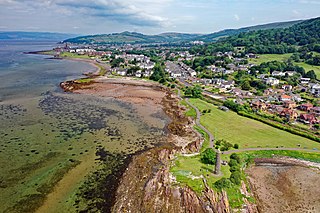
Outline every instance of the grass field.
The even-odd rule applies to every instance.
[[[237,115],[236,113],[229,111],[230,112],[225,112],[210,104],[201,100],[197,99],[190,99],[190,102],[201,110],[207,109],[211,109],[211,112],[201,116],[201,124],[207,128],[215,137],[215,139],[225,139],[232,143],[232,144],[237,143],[240,145],[240,149],[242,148],[263,147],[274,147],[280,146],[287,147],[296,148],[298,144],[309,149],[315,148],[320,149],[320,143],[315,142],[311,140],[277,129],[257,121]]]
[[[292,54],[293,53],[289,53],[287,54],[265,54],[259,55],[259,58],[255,59],[249,59],[249,63],[258,64],[260,64],[264,62],[275,61],[285,61],[289,59]],[[300,63],[294,62],[292,62],[296,65],[304,68],[306,72],[312,70],[314,70],[316,74],[318,79],[320,79],[320,66],[315,66],[307,64],[303,62],[298,62]],[[319,53],[313,53],[316,55]]]
[[[255,59],[249,59],[249,63],[260,64],[264,62],[275,61],[284,61],[288,60],[291,56],[292,54],[290,53],[288,54],[267,54],[259,55],[259,58]]]
[[[221,168],[222,175],[219,176],[213,175],[214,169],[214,165],[203,164],[200,159],[200,155],[195,155],[197,156],[190,157],[178,156],[175,161],[175,165],[169,171],[176,177],[177,181],[184,185],[188,186],[196,192],[199,193],[204,190],[204,186],[203,181],[201,177],[202,175],[206,179],[208,184],[212,187],[214,182],[224,177],[228,178],[230,176],[229,165],[223,166]]]

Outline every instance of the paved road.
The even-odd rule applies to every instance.
[[[205,127],[200,124],[200,118],[201,114],[199,110],[199,109],[189,102],[189,101],[186,97],[185,101],[194,109],[195,109],[197,117],[196,115],[196,125],[197,125],[206,132],[209,136],[209,146],[210,148],[214,148],[214,137]]]
[[[228,151],[222,152],[222,154],[227,154],[238,153],[248,151],[265,151],[276,150],[293,151],[304,151],[311,152],[320,153],[320,150],[314,150],[299,148],[247,148],[245,149],[232,150]]]

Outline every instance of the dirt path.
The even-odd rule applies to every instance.
[[[197,117],[196,115],[196,125],[197,125],[206,132],[209,136],[209,146],[210,148],[214,148],[214,137],[211,133],[211,132],[207,130],[204,126],[201,125],[200,120],[201,113],[200,113],[199,109],[189,102],[189,101],[186,97],[185,101],[194,109],[195,109]]]
[[[44,203],[35,213],[53,213],[58,211],[61,212],[69,212],[65,207],[66,203],[64,202],[73,195],[72,194],[83,180],[88,173],[94,168],[95,162],[95,156],[94,152],[92,152],[82,160],[80,164],[68,172],[62,179],[55,187],[52,193],[50,193]]]

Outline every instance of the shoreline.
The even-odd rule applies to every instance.
[[[97,86],[102,88],[108,84],[119,88],[119,91],[128,86],[127,90],[130,94],[132,86],[136,88],[136,92],[133,91],[128,97],[124,96],[120,93],[119,97],[115,97],[114,94],[99,94],[103,97],[110,97],[133,104],[145,104],[146,106],[145,110],[153,104],[160,106],[160,110],[168,116],[172,120],[164,127],[168,129],[168,132],[165,138],[166,143],[157,145],[152,148],[144,149],[132,155],[126,155],[127,160],[125,162],[118,170],[114,171],[115,178],[109,183],[111,183],[109,187],[114,189],[109,195],[108,201],[113,203],[105,203],[111,211],[118,198],[116,193],[124,182],[124,175],[137,158],[144,155],[145,153],[154,152],[158,155],[161,151],[163,149],[170,147],[172,150],[177,148],[173,141],[178,139],[172,136],[172,131],[178,131],[176,130],[185,128],[181,126],[177,129],[178,124],[177,119],[181,119],[174,115],[178,110],[180,116],[183,114],[182,109],[178,104],[178,98],[166,88],[154,82],[143,81],[130,78],[109,78],[96,75],[90,75],[84,73],[87,77],[70,81],[62,82],[60,83],[60,87],[66,92],[90,94],[91,93],[87,91],[91,91],[93,95],[97,95]],[[95,67],[96,69],[95,73],[99,73],[102,69],[94,62],[89,59],[85,59],[63,58],[63,59],[83,62],[88,63]],[[160,98],[157,92],[158,90],[165,95]],[[81,82],[82,79],[90,79],[90,82]],[[188,124],[189,120],[185,119],[183,124]],[[189,147],[199,147],[200,138],[197,145]],[[153,116],[148,112],[146,116]],[[45,203],[40,209],[45,206]],[[161,165],[154,165],[157,167]],[[75,88],[74,85],[78,85]],[[184,140],[185,143],[188,140]],[[73,169],[72,172],[76,172]],[[151,95],[151,97],[147,96]],[[59,184],[55,188],[59,186]],[[49,193],[48,197],[50,197]]]

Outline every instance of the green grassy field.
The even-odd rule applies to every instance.
[[[214,165],[203,164],[200,159],[200,155],[195,155],[197,156],[190,157],[178,156],[175,161],[175,165],[169,171],[176,177],[177,181],[184,185],[188,186],[196,192],[199,193],[204,189],[204,185],[201,175],[206,179],[208,184],[212,187],[214,182],[224,177],[228,178],[230,176],[229,165],[223,166],[221,168],[222,175],[219,176],[213,175]]]
[[[275,61],[285,61],[289,59],[291,57],[292,53],[288,53],[290,54],[267,54],[259,55],[259,58],[255,59],[249,59],[249,63],[258,64],[260,64],[264,62]]]
[[[260,64],[264,62],[275,61],[285,61],[289,59],[292,54],[293,53],[289,53],[287,54],[265,54],[259,55],[259,58],[255,59],[249,59],[249,63],[258,64]],[[316,66],[310,65],[306,63],[302,62],[296,63],[298,62],[293,62],[293,64],[304,68],[306,72],[312,70],[314,70],[316,74],[318,79],[320,79],[320,66]],[[314,53],[316,55],[320,53]]]
[[[201,110],[206,109],[211,109],[211,113],[207,113],[201,117],[201,124],[207,128],[215,137],[215,139],[224,139],[228,140],[231,144],[237,143],[240,145],[240,149],[242,148],[263,147],[274,147],[280,146],[287,147],[296,148],[298,144],[309,149],[315,148],[320,149],[320,143],[315,142],[311,140],[277,129],[270,126],[254,120],[240,116],[233,112],[225,112],[210,104],[201,100],[197,99],[190,99],[191,104],[192,103]]]
[[[65,52],[64,52],[59,56],[63,57],[78,58],[86,59],[90,59],[91,58],[87,55],[79,55],[75,53]]]

